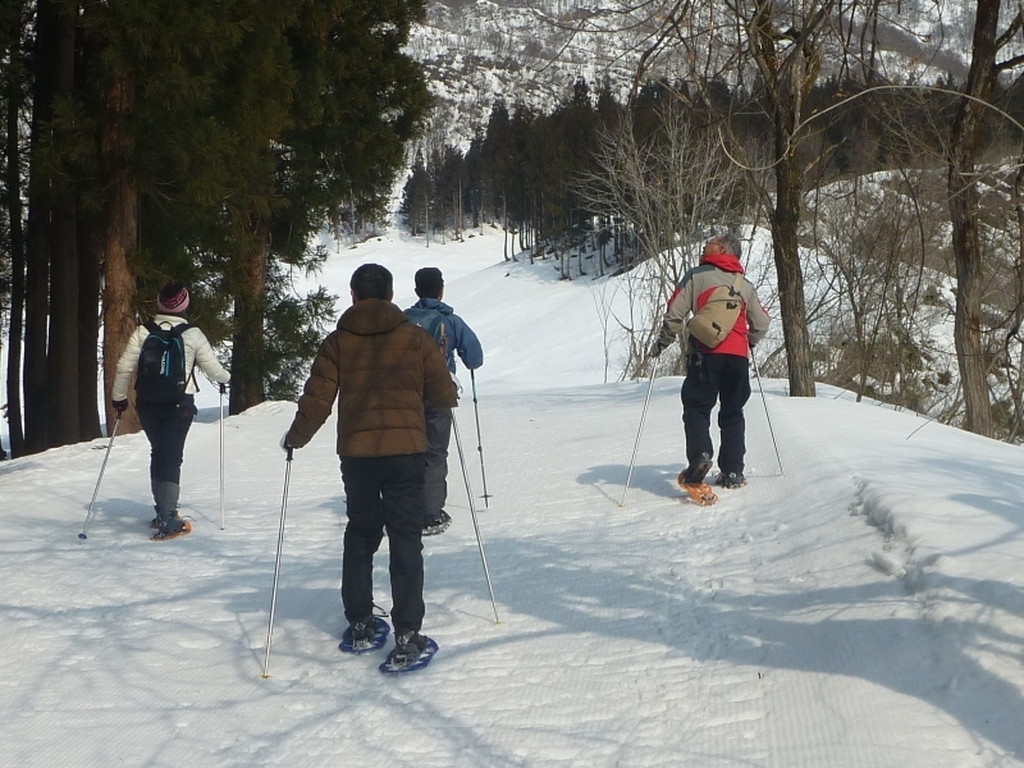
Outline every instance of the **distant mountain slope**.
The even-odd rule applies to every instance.
[[[511,106],[518,102],[543,111],[569,93],[580,76],[594,84],[607,76],[613,83],[628,84],[635,68],[634,59],[616,53],[607,35],[576,31],[584,3],[555,0],[525,4],[504,2],[453,0],[429,3],[426,24],[414,29],[409,44],[410,53],[425,65],[431,89],[439,99],[434,124],[440,131],[449,132],[468,142],[476,129],[485,125],[495,100],[502,98]]]
[[[426,24],[413,28],[408,49],[424,65],[438,102],[433,128],[451,140],[467,144],[475,131],[483,127],[496,99],[503,98],[510,106],[519,103],[544,111],[568,95],[577,79],[583,77],[596,88],[605,79],[624,96],[633,81],[642,48],[649,43],[654,24],[638,20],[626,31],[621,9],[628,4],[615,0],[435,0],[428,3]],[[879,41],[884,50],[885,68],[893,79],[915,76],[921,82],[933,82],[940,76],[962,77],[973,17],[971,10],[948,3],[941,9],[945,16],[939,19],[933,3],[912,0],[902,5],[898,24],[879,23]],[[655,62],[650,75],[678,76],[682,68],[668,54]]]

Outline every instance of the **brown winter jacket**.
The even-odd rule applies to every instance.
[[[392,302],[380,299],[365,299],[357,302],[342,314],[337,327],[322,343],[299,401],[296,415],[286,437],[287,444],[296,448],[306,445],[330,414],[335,400],[339,402],[337,451],[339,456],[373,457],[424,453],[427,444],[424,411],[424,399],[436,408],[452,408],[457,402],[456,387],[435,340],[422,329],[409,322],[405,314]]]

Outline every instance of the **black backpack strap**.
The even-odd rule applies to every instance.
[[[189,323],[185,322],[172,327],[171,332],[173,336],[181,337],[183,333],[192,327]],[[189,381],[191,380],[197,392],[200,390],[197,378],[196,378],[194,373],[196,365],[195,361],[193,358],[192,366],[186,378],[186,389]],[[183,351],[184,349],[184,342],[182,342]]]

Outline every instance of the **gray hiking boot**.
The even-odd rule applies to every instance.
[[[415,631],[411,631],[396,636],[396,645],[390,660],[397,666],[399,666],[410,663],[422,655],[427,647],[428,638]]]
[[[731,472],[727,473],[719,473],[716,479],[717,485],[727,489],[735,489],[740,488],[746,485],[746,480],[742,472]]]
[[[699,485],[705,482],[705,478],[713,463],[713,457],[709,454],[703,453],[700,460],[696,463],[690,465],[680,473],[677,479],[677,483],[681,486],[692,486]]]
[[[161,519],[158,512],[157,515],[151,520],[150,525],[150,529],[159,529]],[[179,514],[176,509],[171,516],[172,521],[177,521],[181,519]]]
[[[180,484],[170,481],[154,481],[153,486],[156,516],[150,526],[155,528],[162,534],[167,535],[180,533],[184,527],[184,523],[177,510],[180,491]]]
[[[192,526],[189,520],[179,519],[177,526],[160,529],[149,538],[154,541],[164,541],[169,540],[190,534],[192,531]]]
[[[363,620],[358,621],[351,625],[351,632],[353,644],[357,645],[366,644],[372,641],[376,633],[376,618],[372,615]]]
[[[452,519],[448,513],[442,510],[438,517],[429,520],[425,522],[422,535],[427,536],[436,535],[444,532],[450,526]]]

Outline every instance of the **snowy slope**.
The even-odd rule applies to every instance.
[[[641,62],[648,79],[675,79],[694,65],[690,58],[696,50],[703,67],[708,65],[705,33],[717,28],[721,45],[731,18],[726,4],[706,3],[630,2],[610,0],[430,0],[424,23],[412,26],[406,51],[422,64],[436,101],[432,122],[450,144],[466,149],[477,131],[484,130],[495,101],[502,100],[511,110],[516,104],[545,113],[572,94],[575,83],[582,77],[594,91],[606,83],[620,100],[626,101]],[[858,26],[848,40],[857,40],[865,17],[871,18],[878,45],[874,62],[893,82],[933,83],[949,76],[962,80],[966,75],[965,57],[970,50],[975,12],[972,3],[911,0],[889,5],[876,14],[853,7],[842,12],[843,25],[856,18]],[[651,48],[672,16],[680,18],[689,44],[664,43],[653,58]],[[845,56],[834,48],[825,52],[823,75],[835,74]],[[718,61],[726,78],[737,76],[736,61]],[[1015,11],[1012,6],[1006,12],[1006,25]],[[783,16],[788,6],[777,9]]]
[[[412,272],[436,264],[447,273],[446,299],[479,331],[488,356],[476,379],[489,500],[485,509],[473,403],[465,397],[457,421],[500,620],[496,624],[454,443],[448,508],[456,521],[446,534],[426,540],[426,630],[442,647],[428,670],[392,680],[376,671],[383,654],[344,658],[336,649],[344,624],[338,595],[344,504],[330,422],[293,460],[285,507],[286,461],[277,445],[295,405],[271,402],[223,422],[227,474],[224,529],[220,526],[218,410],[209,402],[189,437],[183,476],[183,512],[196,520],[193,536],[159,545],[148,541],[147,444],[141,434],[115,437],[86,542],[78,540],[108,441],[69,446],[0,465],[0,573],[6,588],[0,611],[0,764],[15,766],[418,766],[695,766],[970,768],[1023,765],[1024,519],[1020,449],[931,424],[912,415],[865,403],[824,387],[816,399],[787,399],[785,381],[756,382],[748,410],[748,484],[708,510],[685,504],[673,484],[683,456],[677,378],[658,378],[653,385],[630,488],[623,488],[649,382],[605,383],[605,346],[597,309],[613,281],[556,281],[552,264],[508,264],[501,260],[500,238],[485,236],[446,246],[385,237],[333,256],[325,280],[341,296],[353,267],[372,260],[393,268],[400,306],[412,303]],[[262,678],[278,530],[284,509],[286,522],[268,679]],[[378,604],[388,608],[385,542],[376,571]]]

